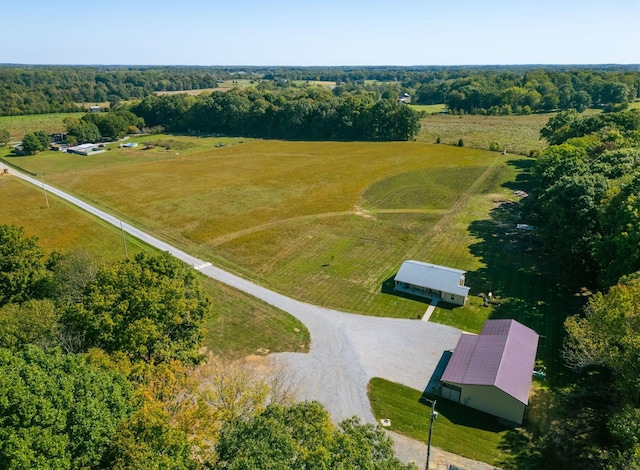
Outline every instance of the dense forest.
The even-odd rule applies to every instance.
[[[415,137],[420,128],[419,113],[407,106],[390,99],[380,99],[375,93],[358,91],[342,93],[338,96],[326,88],[315,87],[297,88],[278,88],[260,86],[253,88],[235,89],[222,93],[215,92],[202,94],[195,97],[184,94],[145,97],[141,102],[130,107],[132,112],[144,119],[147,126],[162,126],[171,131],[210,134],[216,133],[251,137],[318,140],[409,140]]]
[[[636,68],[632,66],[510,66],[478,67],[212,67],[38,66],[0,65],[0,115],[12,115],[76,111],[79,103],[112,102],[138,100],[156,92],[214,88],[222,81],[248,79],[256,83],[271,82],[282,87],[294,87],[315,81],[335,82],[337,93],[355,88],[395,96],[385,96],[395,98],[406,91],[413,96],[413,102],[419,104],[445,104],[454,112],[501,114],[546,111],[564,109],[623,105],[637,98],[640,82]]]

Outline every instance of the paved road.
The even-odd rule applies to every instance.
[[[421,390],[425,388],[443,352],[454,348],[461,332],[451,327],[423,321],[372,317],[340,312],[297,301],[213,266],[209,262],[192,256],[54,187],[44,184],[45,190],[76,205],[155,247],[168,252],[208,276],[260,299],[296,317],[308,328],[311,338],[310,353],[280,353],[274,355],[279,366],[283,366],[296,384],[298,398],[321,401],[336,422],[355,415],[365,422],[375,422],[366,393],[368,381],[373,377],[380,377]],[[424,462],[426,450],[423,444],[395,435],[397,454],[404,461]],[[42,188],[43,182],[10,169],[10,173]],[[460,468],[485,468],[471,465]]]

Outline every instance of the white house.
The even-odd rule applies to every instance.
[[[403,292],[428,298],[436,299],[459,305],[464,305],[467,299],[470,289],[464,285],[466,271],[456,269],[413,260],[408,260],[403,263],[394,280],[394,288],[396,291]]]
[[[538,333],[512,319],[486,320],[480,335],[462,334],[441,378],[440,396],[518,424],[522,423],[529,396],[538,343]]]

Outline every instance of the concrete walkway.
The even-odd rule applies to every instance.
[[[423,317],[422,316],[422,321],[429,321],[430,318],[435,308],[439,302],[439,299],[432,299],[432,300]]]
[[[454,348],[461,332],[451,327],[424,321],[371,317],[345,313],[304,303],[267,289],[252,282],[213,266],[210,262],[197,258],[110,215],[73,196],[10,168],[10,173],[70,202],[162,251],[167,251],[203,274],[262,300],[296,317],[308,328],[312,340],[309,354],[293,353],[281,353],[273,355],[279,367],[283,367],[296,385],[299,400],[319,400],[327,409],[335,422],[357,415],[364,422],[376,423],[367,395],[367,386],[371,378],[379,377],[424,391],[444,351]],[[426,462],[426,447],[421,443],[393,433],[399,458],[404,461]],[[470,469],[485,468],[472,461],[456,466]]]

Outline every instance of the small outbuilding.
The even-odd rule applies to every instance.
[[[91,143],[87,143],[75,146],[66,148],[67,153],[71,153],[80,155],[87,156],[93,155],[105,152],[104,148],[100,148],[97,144]]]
[[[419,296],[460,305],[464,305],[467,299],[470,288],[465,286],[465,277],[466,271],[438,265],[412,260],[406,260],[394,278],[394,290]]]
[[[529,396],[538,343],[538,334],[531,329],[512,319],[486,320],[480,335],[462,334],[441,378],[440,396],[517,424],[522,423]]]

